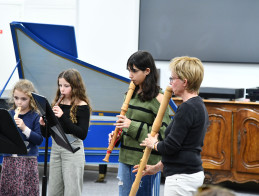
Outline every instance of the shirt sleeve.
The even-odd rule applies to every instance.
[[[39,115],[37,115],[33,122],[33,126],[32,126],[30,134],[28,138],[28,141],[34,144],[35,145],[40,145],[42,143],[43,139],[41,132],[39,120],[40,119]]]
[[[31,129],[26,126],[25,130],[22,132],[26,137],[27,138],[29,138],[31,131]]]

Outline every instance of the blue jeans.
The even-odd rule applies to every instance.
[[[119,196],[128,196],[130,192],[133,182],[134,182],[136,173],[132,173],[133,167],[133,165],[123,164],[125,163],[119,163],[118,173],[119,185]],[[137,194],[137,196],[152,196],[153,190],[153,186],[155,178],[157,174],[153,175],[151,175],[142,177],[139,188]]]

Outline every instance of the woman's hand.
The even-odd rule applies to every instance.
[[[57,116],[59,119],[63,114],[63,113],[62,109],[58,106],[54,106],[52,109],[56,117]]]
[[[160,162],[155,165],[146,165],[145,169],[142,171],[142,176],[151,175],[153,175],[160,171]],[[131,172],[136,173],[137,173],[139,168],[139,165],[135,165],[133,168],[135,169]]]
[[[153,138],[150,133],[149,135],[148,133],[148,137],[144,140],[142,142],[140,145],[141,146],[145,146],[150,148],[153,149],[154,145],[158,140],[157,137],[158,139],[158,134],[156,134]]]
[[[14,118],[15,122],[18,128],[19,127],[23,132],[26,128],[26,125],[25,125],[23,120],[20,118]]]

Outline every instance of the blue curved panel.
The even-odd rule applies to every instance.
[[[11,26],[22,26],[33,34],[35,35],[41,40],[54,48],[77,58],[78,56],[77,52],[76,39],[73,26],[56,25],[50,24],[31,23],[23,22],[13,22],[12,21]]]

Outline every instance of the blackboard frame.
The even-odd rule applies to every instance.
[[[259,63],[259,1],[255,0],[182,0],[140,0],[139,38],[139,50],[147,50],[152,54],[155,60],[162,61],[167,61],[177,56],[195,56],[206,62],[248,63]]]

